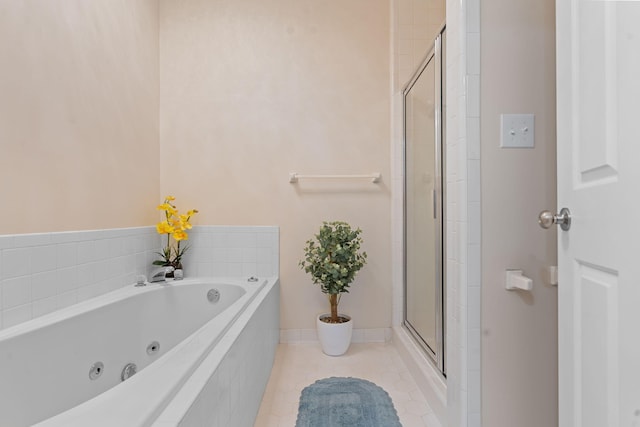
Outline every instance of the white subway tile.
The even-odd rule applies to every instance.
[[[251,231],[252,232],[237,233],[236,238],[241,248],[255,248],[257,244],[257,237],[255,232]]]
[[[473,329],[480,329],[481,325],[481,316],[480,303],[481,299],[480,290],[482,290],[478,287],[468,287],[467,292],[467,300],[468,312],[467,327]]]
[[[242,262],[247,263],[256,263],[257,261],[257,249],[254,247],[246,247],[242,249]]]
[[[467,33],[467,57],[466,61],[467,67],[467,74],[472,75],[480,75],[480,33]]]
[[[209,277],[214,276],[214,265],[211,263],[196,263],[195,268],[194,275],[196,275],[200,277]],[[186,273],[187,275],[190,273]]]
[[[78,303],[78,291],[74,290],[67,292],[56,296],[56,305],[58,309],[61,309],[72,305]]]
[[[222,231],[218,230],[213,232],[212,233],[212,239],[211,244],[213,248],[221,248],[228,247],[227,240],[227,233],[226,233]]]
[[[66,293],[78,289],[78,273],[76,267],[70,267],[57,270],[56,275],[57,275],[56,282],[57,285],[56,292],[58,295]]]
[[[248,276],[258,276],[258,272],[257,265],[256,263],[248,262],[243,262],[242,265],[242,272],[241,276],[245,277]]]
[[[26,248],[21,248],[17,249],[6,249],[2,251],[2,276],[0,279],[4,279],[27,275],[30,273],[29,263],[30,255],[30,249]]]
[[[467,427],[482,427],[481,417],[481,413],[477,412],[473,413],[469,412],[467,416]]]
[[[230,276],[231,274],[229,273],[228,266],[230,264],[223,262],[214,262],[212,266],[212,271],[211,275],[214,276]]]
[[[243,271],[242,269],[243,265],[239,262],[237,263],[229,262],[231,263],[227,263],[227,274],[234,277],[241,276],[243,275]]]
[[[466,31],[470,33],[480,33],[480,0],[466,0],[466,24],[467,26]]]
[[[32,299],[37,300],[44,299],[56,295],[57,271],[49,271],[47,272],[39,273],[32,276],[31,284],[32,292]]]
[[[480,118],[474,118],[470,117],[466,119],[467,132],[466,130],[467,138],[467,153],[469,159],[480,159]]]
[[[57,268],[58,247],[54,245],[47,245],[30,248],[30,257],[31,273],[37,273],[54,270]]]
[[[51,234],[47,233],[36,233],[30,234],[14,235],[13,248],[32,247],[37,246],[46,245],[51,243]]]
[[[481,279],[481,249],[480,244],[469,245],[467,256],[468,267],[469,285],[472,286],[479,286]]]
[[[467,117],[480,117],[480,79],[479,75],[469,75],[467,78]]]
[[[96,240],[94,243],[95,259],[96,261],[100,261],[108,258],[109,254],[109,245],[107,240]]]
[[[31,299],[31,276],[21,276],[19,277],[2,281],[2,287],[3,303],[2,308],[5,309],[23,305],[29,303]]]
[[[243,259],[242,254],[242,249],[240,248],[230,248],[230,249],[226,251],[226,257],[225,261],[231,263],[241,263]]]
[[[480,244],[481,226],[481,211],[480,202],[472,202],[468,204],[468,215],[469,219],[468,224],[468,244],[473,245]]]
[[[54,311],[57,310],[57,296],[47,298],[34,300],[32,304],[32,317],[34,318],[45,315]]]
[[[12,235],[0,235],[0,250],[6,249],[13,248],[15,247],[14,242],[14,236]]]
[[[109,268],[110,266],[110,259],[106,258],[102,260],[94,263],[95,281],[100,282],[109,278],[110,276]]]
[[[87,286],[80,287],[77,291],[77,295],[78,301],[83,301],[103,294],[107,292],[108,288],[105,281],[100,281],[102,282],[97,283]]]
[[[126,239],[122,238],[113,238],[108,240],[108,257],[112,258],[120,256],[126,253],[125,249],[125,243],[124,245]]]
[[[258,263],[268,263],[272,262],[272,249],[270,248],[262,247],[258,247],[256,250],[256,256],[255,261]]]
[[[271,263],[257,263],[256,268],[256,275],[259,277],[268,277],[276,275],[274,271]]]
[[[95,247],[95,241],[82,241],[77,244],[77,264],[83,264],[88,263],[96,260]]]
[[[20,306],[5,310],[2,311],[2,324],[3,328],[8,328],[15,325],[31,320],[32,316],[31,311],[31,304],[26,304]]]

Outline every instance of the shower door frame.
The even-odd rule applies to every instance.
[[[442,375],[446,378],[445,354],[446,320],[446,248],[444,239],[446,226],[445,214],[446,198],[444,189],[445,165],[445,156],[444,143],[445,139],[444,118],[444,111],[445,101],[444,97],[445,79],[443,71],[444,67],[445,27],[443,26],[434,40],[432,47],[402,91],[403,131],[403,278],[404,295],[403,302],[403,324],[415,341],[426,353]],[[435,176],[436,206],[435,211],[440,214],[436,217],[437,231],[435,240],[436,272],[436,348],[432,349],[411,324],[407,318],[407,224],[407,118],[406,97],[426,68],[432,60],[435,61],[434,79],[435,83]]]

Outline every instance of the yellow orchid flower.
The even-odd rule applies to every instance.
[[[182,230],[177,230],[179,231],[175,231],[172,236],[173,236],[174,239],[179,242],[183,240],[187,240],[188,238],[188,234]]]
[[[172,196],[166,196],[163,203],[157,206],[158,210],[164,211],[165,220],[156,225],[157,232],[160,234],[167,234],[167,240],[166,245],[159,254],[162,258],[153,262],[154,265],[173,265],[174,267],[181,266],[181,261],[182,257],[187,250],[188,246],[181,247],[181,242],[188,239],[188,234],[186,231],[192,229],[190,221],[191,216],[196,214],[199,210],[193,209],[188,211],[187,214],[179,214],[177,207],[172,203],[176,198]],[[171,237],[173,237],[174,243],[171,242]]]
[[[176,230],[166,221],[162,221],[156,225],[157,232],[160,234],[170,234],[174,232]]]
[[[181,214],[180,217],[180,221],[181,227],[183,230],[192,228],[192,226],[189,222],[190,216],[183,214]]]

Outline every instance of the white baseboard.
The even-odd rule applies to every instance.
[[[351,342],[354,343],[377,342],[391,342],[392,331],[391,328],[378,328],[376,329],[354,329]],[[316,329],[280,329],[280,343],[295,343],[318,342],[318,339]]]

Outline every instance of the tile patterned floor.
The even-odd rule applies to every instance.
[[[436,417],[392,344],[376,343],[352,344],[347,354],[339,357],[331,357],[323,354],[318,343],[298,343],[294,344],[279,344],[275,362],[256,422],[255,427],[295,427],[299,397],[303,388],[319,379],[334,376],[357,377],[371,381],[385,389],[391,397],[403,427],[441,427]]]

